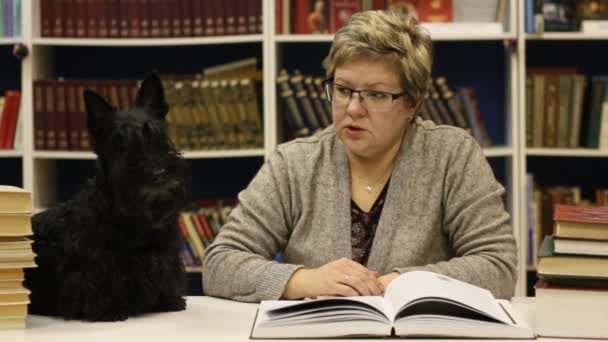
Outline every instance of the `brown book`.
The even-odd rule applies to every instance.
[[[76,24],[77,20],[76,15],[77,15],[77,11],[75,7],[74,0],[61,0],[63,3],[62,12],[64,20],[64,24],[63,37],[76,37]]]
[[[208,36],[212,36],[217,34],[216,29],[216,9],[215,11],[216,4],[216,0],[211,0],[203,2],[205,3],[202,6],[202,13],[204,13],[204,17],[201,18],[204,19],[203,29],[204,31],[204,35]],[[194,25],[195,35],[199,37],[196,18],[195,19]]]
[[[163,9],[161,0],[149,0],[148,13],[149,22],[150,26],[150,37],[161,37],[161,20]]]
[[[78,115],[79,117],[78,108],[77,88],[74,81],[65,81],[65,95],[67,118],[68,146],[70,150],[79,150],[79,142],[80,136],[79,138]]]
[[[555,223],[553,236],[565,238],[572,238],[596,240],[608,240],[608,207],[592,207],[556,204],[554,208],[554,217]]]
[[[234,7],[236,7],[236,33],[239,34],[246,34],[248,30],[248,13],[249,3],[248,1],[247,6],[245,6],[238,4]]]
[[[181,31],[183,37],[188,37],[193,35],[192,19],[195,15],[194,12],[194,3],[196,3],[198,8],[200,8],[200,2],[196,0],[183,0],[179,2],[180,8],[180,17],[182,26]],[[202,28],[202,21],[201,26]]]
[[[247,6],[243,6],[243,8],[246,8],[246,18],[247,33],[252,34],[259,33],[258,26],[259,28],[258,21],[258,11],[257,6],[261,7],[260,2],[256,0],[252,0],[247,2]],[[279,1],[282,2],[282,0]]]
[[[108,0],[96,0],[95,3],[97,9],[96,13],[97,21],[97,37],[102,38],[107,38],[109,35],[109,25]]]
[[[120,0],[108,0],[108,36],[111,38],[116,38],[120,37],[121,22],[122,18],[121,13],[121,5]],[[128,35],[128,25],[126,15],[125,16],[125,26],[127,37]],[[126,10],[124,13],[127,14]]]
[[[78,146],[80,150],[91,150],[89,135],[87,124],[86,108],[83,94],[86,89],[94,90],[91,83],[87,81],[79,81],[76,86],[76,90],[77,102],[78,106],[77,109],[77,113],[75,117],[76,128],[78,132],[79,142]]]
[[[140,0],[120,0],[121,12],[126,15],[121,16],[120,27],[120,33],[121,37],[137,38],[141,36],[141,26],[142,28],[141,19],[140,7],[141,3]]]
[[[556,147],[557,129],[558,108],[559,74],[547,74],[545,77],[545,118],[544,147]]]
[[[119,99],[118,101],[118,105],[117,105],[119,109],[124,109],[129,108],[134,101],[135,100],[131,98],[130,93],[130,81],[128,80],[123,80],[119,82],[118,87],[118,95]]]
[[[65,84],[64,80],[59,80],[61,81],[54,82],[55,87],[55,114],[54,116],[55,122],[54,126],[56,131],[57,147],[58,150],[68,150],[69,145],[68,142],[68,122],[66,105]]]
[[[210,3],[212,3],[213,11],[215,26],[215,35],[226,35],[226,15],[227,17],[226,9],[224,5],[227,0],[209,0]]]
[[[75,19],[76,17],[76,37],[83,38],[87,37],[88,20],[87,19],[88,15],[87,4],[87,0],[74,0],[75,2],[76,14]]]
[[[46,131],[45,122],[45,115],[46,117],[45,109],[44,94],[46,81],[42,80],[37,80],[33,82],[34,104],[34,146],[35,150],[45,150],[45,129]]]
[[[236,0],[224,0],[222,6],[223,6],[225,27],[225,35],[235,35],[237,32],[237,17],[238,5]]]
[[[44,109],[45,116],[44,120],[46,131],[45,137],[46,139],[45,143],[46,149],[51,150],[57,150],[57,139],[55,123],[56,108],[55,107],[55,98],[54,89],[56,81],[50,81],[44,83],[44,91],[45,111]]]
[[[187,0],[181,0],[176,4],[168,0],[169,13],[170,11],[171,29],[170,36],[175,37],[183,37],[184,35],[182,31],[183,24],[182,23],[182,17],[187,14],[182,13],[182,7],[181,2],[188,3],[190,2]]]
[[[53,15],[54,17],[53,11],[55,4],[50,0],[41,0],[40,3],[41,30],[41,37],[52,37],[53,35],[54,20]]]
[[[86,10],[87,14],[86,21],[86,38],[95,38],[99,37],[99,33],[98,24],[99,20],[98,15],[98,3],[97,5],[98,0],[86,0]]]
[[[6,185],[0,185],[0,204],[1,212],[6,213],[31,213],[33,209],[32,195],[30,191],[14,186]]]
[[[146,38],[151,37],[151,27],[152,9],[151,0],[139,0],[137,9],[139,14],[140,32],[139,37]]]
[[[160,28],[160,37],[171,37],[171,32],[173,16],[173,9],[177,7],[171,0],[161,0],[158,7],[160,11],[158,15]]]
[[[64,37],[64,21],[65,19],[63,1],[61,0],[52,1],[53,10],[52,11],[53,16],[52,31],[52,36],[57,37]]]

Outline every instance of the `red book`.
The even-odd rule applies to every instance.
[[[96,13],[97,21],[97,37],[103,38],[107,38],[109,35],[109,7],[108,0],[96,0],[95,3],[97,9]]]
[[[192,213],[190,216],[191,219],[197,232],[201,238],[201,241],[203,241],[203,238],[208,241],[210,241],[210,240],[203,228],[198,216],[196,213]]]
[[[225,0],[208,0],[208,2],[212,3],[213,9],[213,14],[215,18],[215,35],[226,35],[226,14],[227,16],[226,10],[224,6]]]
[[[321,34],[328,33],[328,27],[329,7],[328,2],[324,1],[304,0],[293,0],[292,15],[292,21],[294,25],[292,28],[292,32],[298,34],[311,34],[309,33]]]
[[[453,7],[452,0],[418,0],[418,8],[419,20],[422,22],[453,22]]]
[[[33,82],[34,106],[34,146],[35,150],[45,150],[45,126],[44,119],[45,115],[44,96],[44,83],[48,81],[41,80],[37,80]]]
[[[142,4],[140,0],[121,0],[121,12],[127,14],[121,17],[121,22],[120,29],[121,37],[137,38],[141,36],[142,23],[141,22],[141,13],[140,8]]]
[[[57,137],[55,125],[55,117],[56,113],[55,100],[55,92],[54,90],[56,81],[49,81],[44,84],[44,92],[45,108],[44,110],[45,116],[44,120],[46,129],[46,138],[45,145],[47,149],[52,150],[57,150]]]
[[[236,34],[246,34],[248,31],[249,10],[249,6],[236,5]]]
[[[76,82],[72,81],[66,81],[65,84],[66,92],[65,90],[66,102],[67,122],[68,140],[69,150],[79,150],[80,141],[78,104],[77,87]]]
[[[151,24],[152,11],[151,4],[150,0],[139,0],[139,5],[138,9],[139,17],[140,29],[140,33],[139,37],[147,38],[151,36],[151,28],[150,24]]]
[[[111,38],[116,38],[120,37],[120,28],[122,18],[121,17],[121,5],[120,0],[108,0],[108,36]],[[128,27],[127,25],[124,27]]]
[[[19,91],[12,91],[8,90],[5,95],[5,107],[8,107],[8,112],[4,112],[5,115],[8,115],[7,126],[6,134],[4,142],[4,148],[8,149],[12,149],[14,144],[14,140],[15,134],[18,118],[20,106],[21,92]]]
[[[54,5],[53,0],[40,0],[40,5],[41,27],[41,31],[40,33],[42,37],[53,37],[53,26],[54,22],[53,13],[53,9]]]
[[[330,16],[329,29],[330,33],[334,33],[338,31],[342,26],[344,26],[353,14],[361,11],[360,4],[360,0],[330,0]]]
[[[76,23],[76,37],[82,38],[87,37],[87,28],[88,24],[87,17],[87,4],[86,0],[75,0],[76,14],[75,13]]]
[[[553,234],[555,237],[597,240],[608,240],[608,207],[595,207],[579,206],[559,204],[555,204],[553,217],[555,222]]]
[[[133,99],[131,99],[129,86],[130,88],[130,81],[128,80],[121,80],[118,86],[118,97],[119,95],[118,108],[121,109],[125,109],[131,106]]]
[[[283,34],[282,25],[283,27],[282,17],[283,19],[283,12],[282,14],[283,8],[283,0],[275,0],[275,33],[278,34]],[[255,30],[249,30],[250,34],[251,33]]]
[[[225,35],[235,35],[237,31],[237,5],[235,0],[224,0],[223,3],[224,18],[225,30]],[[242,5],[239,7],[247,7]]]
[[[62,11],[64,19],[64,24],[63,37],[76,37],[77,12],[74,0],[63,0],[63,6]]]
[[[246,19],[247,33],[254,34],[262,32],[261,28],[262,24],[260,14],[261,16],[261,2],[258,0],[247,1],[247,6],[245,15]],[[276,19],[282,26],[282,14],[279,13]],[[282,3],[280,7],[282,8]],[[243,5],[243,10],[245,7]],[[278,2],[282,2],[282,0]]]
[[[150,31],[150,37],[161,37],[161,22],[160,24],[162,13],[162,5],[161,0],[149,0],[148,13]]]
[[[87,19],[86,23],[87,32],[86,30],[87,38],[95,38],[99,36],[99,30],[98,25],[99,21],[98,4],[97,5],[98,0],[87,0],[86,5]]]
[[[193,35],[192,20],[194,13],[194,2],[199,6],[196,8],[200,8],[200,2],[196,0],[183,0],[179,2],[180,6],[180,15],[182,27],[182,35],[186,37]],[[202,22],[201,25],[202,28]]]
[[[55,98],[55,113],[54,117],[55,121],[55,129],[57,142],[57,146],[56,146],[58,150],[68,150],[69,145],[68,142],[68,123],[66,103],[65,88],[65,81],[58,81],[54,82]]]
[[[158,16],[160,28],[160,37],[171,37],[172,17],[172,9],[176,7],[170,0],[160,0],[158,7],[159,11]]]
[[[182,17],[187,14],[182,13],[182,7],[181,3],[189,3],[189,0],[182,0],[175,4],[169,2],[169,7],[171,22],[171,31],[170,35],[173,37],[183,37],[184,35],[182,31],[183,24],[182,23]]]
[[[64,22],[65,18],[64,7],[64,0],[54,0],[52,3],[53,9],[52,11],[53,15],[52,32],[52,36],[57,37],[64,37]]]
[[[76,94],[78,106],[77,108],[77,112],[75,116],[75,125],[78,132],[79,139],[78,148],[80,150],[90,150],[91,146],[90,145],[89,134],[87,124],[87,117],[86,110],[83,93],[87,89],[94,90],[91,82],[85,81],[79,81],[76,86]]]
[[[198,26],[198,17],[194,17],[194,35],[197,36],[204,35],[209,36],[216,35],[216,26],[215,22],[216,18],[215,7],[215,0],[209,0],[204,2],[204,4],[200,4],[197,6],[201,6],[199,13],[192,11],[196,14],[201,15],[202,25],[201,29]],[[199,34],[200,30],[204,30],[204,33]],[[204,13],[204,16],[201,14]]]

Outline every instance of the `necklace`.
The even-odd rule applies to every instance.
[[[369,183],[366,185],[364,185],[364,189],[369,193],[372,193],[375,189],[381,182],[387,174],[389,174],[392,169],[393,168],[389,168],[388,172],[380,176],[375,182],[371,184]]]

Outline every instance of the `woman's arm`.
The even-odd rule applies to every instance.
[[[254,302],[267,299],[279,299],[288,280],[300,265],[278,263],[273,260],[276,254],[284,249],[292,227],[290,188],[286,162],[278,150],[271,155],[245,190],[239,194],[239,204],[231,213],[228,220],[212,244],[207,248],[203,266],[203,286],[205,294],[238,300]]]
[[[427,270],[439,273],[488,289],[498,298],[509,298],[513,296],[517,277],[517,253],[515,240],[508,213],[504,209],[503,199],[504,189],[497,181],[479,145],[471,137],[466,137],[454,149],[447,166],[443,199],[443,227],[455,257],[448,261],[417,267],[407,267],[395,269],[400,273],[416,270]]]

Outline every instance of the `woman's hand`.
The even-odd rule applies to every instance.
[[[400,275],[398,272],[393,272],[379,277],[378,280],[381,282],[385,289],[389,284],[389,283]]]
[[[321,296],[359,296],[382,295],[384,287],[378,278],[378,273],[374,271],[369,270],[360,264],[347,258],[341,258],[341,259],[333,261],[315,269],[301,269],[295,272],[289,280],[283,294],[283,298],[288,299],[296,299],[309,297],[314,298]]]

